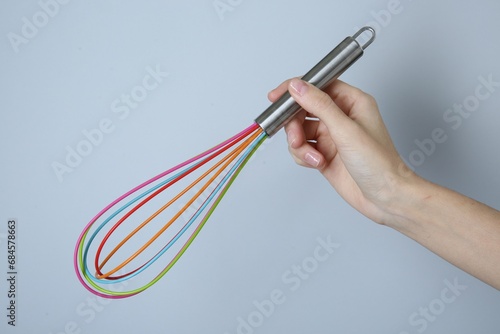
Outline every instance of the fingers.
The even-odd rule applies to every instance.
[[[295,101],[311,114],[319,118],[326,126],[331,136],[337,144],[341,144],[347,141],[353,125],[353,121],[339,108],[328,94],[310,84],[299,79],[291,79],[288,84],[288,89]]]
[[[289,83],[292,79],[288,79],[272,90],[268,93],[268,98],[271,102],[275,102],[276,101],[286,92],[287,92]]]
[[[366,144],[373,140],[384,147],[395,149],[384,125],[375,101],[371,96],[356,88],[338,80],[326,87],[325,92],[310,84],[297,78],[293,78],[282,83],[268,94],[270,100],[275,101],[288,90],[296,102],[310,115],[319,118],[320,122],[305,120],[306,112],[302,111],[300,116],[294,118],[285,128],[289,145],[289,149],[295,161],[301,165],[320,169],[327,165],[338,152],[346,152],[354,150],[369,150]],[[317,131],[320,123],[322,130]],[[310,142],[311,139],[318,142]]]
[[[315,148],[313,144],[307,141],[316,139],[316,133],[319,122],[305,119],[306,115],[306,111],[301,111],[297,116],[286,124],[285,129],[290,152],[296,163],[302,166],[320,169],[325,165],[325,157]],[[289,79],[280,84],[280,85],[268,93],[268,97],[271,102],[277,101],[284,93],[288,91],[289,84],[292,79]]]
[[[316,142],[318,137],[317,133],[319,122],[310,120],[304,117],[305,112],[301,111],[302,115],[297,116],[285,125],[285,132],[286,132],[289,150],[295,162],[301,166],[319,169],[323,169],[326,164],[326,160],[324,156],[316,147],[317,143]]]
[[[302,166],[314,168],[321,170],[327,165],[327,159],[337,153],[333,146],[334,145],[326,144],[331,147],[326,151],[327,155],[324,154],[323,149],[325,147],[325,143],[332,143],[328,138],[321,138],[321,134],[319,130],[320,126],[320,121],[307,119],[299,116],[290,121],[285,127],[289,149],[290,152],[296,163]]]
[[[285,127],[289,149],[292,156],[296,163],[302,166],[322,169],[325,164],[325,157],[309,142],[307,138],[315,138],[313,137],[308,137],[307,132],[311,132],[316,131],[310,127],[304,126],[299,118],[295,118],[288,123]],[[312,126],[317,128],[317,124]]]
[[[300,116],[300,114],[285,125],[285,131],[287,135],[287,139],[289,146],[293,148],[297,148],[302,145],[306,142],[311,141],[316,141],[317,137],[317,132],[319,125],[319,121],[307,119],[303,115],[305,112],[302,111]]]
[[[271,102],[275,102],[286,92],[288,88],[288,84],[291,79],[290,79],[283,82],[277,87],[272,90],[268,93],[268,98]]]
[[[298,118],[294,118],[289,122],[285,125],[285,130],[287,137],[287,141],[290,148],[294,149],[298,148],[306,143],[306,137],[304,129],[302,125],[302,121]]]

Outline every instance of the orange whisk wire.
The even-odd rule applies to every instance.
[[[192,204],[217,178],[258,136],[260,131],[253,134],[226,156],[205,172],[189,185],[144,221],[125,237],[106,257],[98,266],[98,270],[96,277],[100,279],[105,279],[122,269],[144,251],[170,227]],[[128,258],[113,269],[105,273],[100,272],[104,266],[120,248],[145,226],[181,197],[209,175],[221,165],[223,166],[211,176],[211,177],[201,188],[156,234]],[[99,247],[96,257],[97,261],[106,242],[114,230],[111,230],[102,241]],[[154,197],[152,194],[151,197],[144,200],[140,205],[144,204],[150,199]],[[123,222],[123,219],[116,224]]]
[[[109,298],[126,298],[141,292],[155,284],[176,262],[187,249],[206,222],[236,177],[252,155],[268,136],[256,123],[243,131],[211,149],[181,164],[162,173],[138,186],[121,196],[106,207],[91,220],[80,236],[75,251],[75,269],[80,280],[88,290],[99,296]],[[125,221],[130,220],[133,214],[138,212],[144,205],[194,171],[200,168],[219,156],[223,157],[205,171],[175,196],[169,200],[129,233],[109,251],[102,261],[100,259],[104,248],[110,238]],[[117,265],[103,273],[103,269],[131,239],[168,208],[191,190],[200,183],[202,187],[148,240],[130,256]],[[105,288],[100,285],[123,282],[137,275],[149,267],[165,253],[195,221],[199,222],[192,233],[162,271],[148,283],[138,288],[120,292]],[[185,213],[212,184],[217,184],[209,195],[186,223],[155,256],[136,268],[124,274],[115,275],[129,265],[149,248]],[[91,274],[87,265],[87,259],[90,247],[100,231],[114,220],[116,221],[99,243],[94,260],[95,274]],[[106,217],[88,238],[90,230],[102,216]],[[122,205],[131,195],[136,197]],[[206,212],[200,222],[198,218],[202,212]],[[181,168],[184,168],[175,175],[169,176]],[[221,155],[229,150],[226,156]],[[222,176],[222,181],[216,180]],[[111,210],[118,207],[115,212]],[[203,183],[204,178],[208,180]]]

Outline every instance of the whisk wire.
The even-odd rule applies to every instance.
[[[99,265],[99,257],[104,246],[109,237],[115,229],[110,230],[101,243],[96,254],[95,261],[97,272],[96,278],[101,279],[107,278],[124,267],[143,252],[169,228],[193,203],[238,156],[251,142],[257,138],[260,132],[256,132],[238,146],[228,155],[218,162],[175,196],[131,232],[115,247],[103,261]],[[186,193],[203,180],[215,170],[217,170],[211,177],[201,188],[156,234],[127,259],[105,274],[100,271],[107,262],[128,240],[156,217],[169,207]],[[134,211],[167,188],[163,186],[160,190],[151,195],[132,210]],[[116,226],[120,224],[131,215],[127,214],[114,225]],[[218,171],[217,169],[222,165]]]
[[[91,220],[81,235],[75,251],[75,266],[82,268],[82,273],[78,272],[78,277],[87,289],[97,295],[108,298],[126,298],[141,292],[150,287],[163,277],[184,253],[199,233],[241,170],[268,135],[256,124],[254,124],[237,135],[207,151],[143,183],[115,200]],[[245,138],[247,138],[235,148],[224,158],[184,189],[183,194],[192,189],[195,184],[199,183],[211,173],[216,171],[189,202],[144,245],[128,259],[107,273],[99,272],[111,258],[132,236],[181,196],[176,196],[136,228],[109,253],[103,261],[99,263],[99,257],[96,253],[95,264],[98,270],[94,276],[90,273],[87,263],[87,259],[90,246],[103,227],[132,205],[142,200],[138,205],[127,212],[113,227],[107,234],[108,238],[124,220],[137,210],[148,201],[188,174],[212,160]],[[122,269],[143,251],[189,208],[193,203],[229,166],[229,169],[201,205],[184,225],[157,254],[140,266],[129,272],[121,275],[111,276]],[[205,210],[206,213],[187,240],[160,273],[149,282],[141,287],[127,291],[115,291],[104,288],[100,284],[112,284],[128,280],[145,270],[157,260],[183,235]],[[90,229],[101,216],[128,197],[143,188],[183,167],[186,167],[181,171],[140,194],[109,215],[96,229],[90,237],[88,243],[84,246],[85,241]],[[101,250],[108,239],[103,239],[99,246]],[[212,201],[211,207],[207,208]]]

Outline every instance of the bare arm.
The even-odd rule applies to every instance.
[[[400,158],[385,127],[373,97],[340,81],[336,81],[323,92],[297,78],[284,83],[269,93],[270,100],[274,101],[287,89],[309,115],[319,118],[319,121],[307,119],[304,111],[286,126],[289,149],[296,162],[301,165],[318,169],[343,198],[355,208],[373,221],[393,228],[418,242],[446,260],[500,290],[500,212],[479,202],[423,179],[409,170]]]
[[[402,185],[399,195],[399,200],[395,201],[389,210],[394,217],[387,225],[410,237],[446,260],[481,280],[500,290],[500,212],[477,201],[445,188],[419,178],[414,184]]]

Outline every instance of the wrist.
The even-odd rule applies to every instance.
[[[424,204],[429,201],[432,196],[434,185],[430,182],[417,175],[406,166],[404,166],[395,177],[393,177],[391,188],[391,197],[386,201],[385,210],[386,215],[383,224],[411,237],[415,233],[421,228],[417,225],[422,220],[418,218],[424,211],[428,211],[429,207]]]

